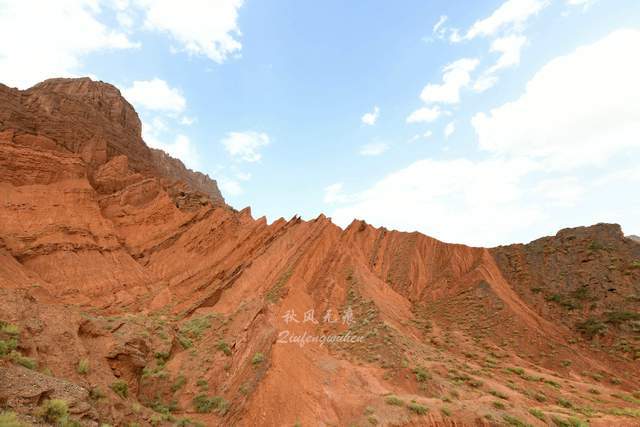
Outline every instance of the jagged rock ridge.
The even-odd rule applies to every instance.
[[[132,109],[101,84],[84,79],[44,82],[63,89],[2,90],[0,149],[0,384],[0,405],[24,422],[43,423],[42,411],[50,399],[63,399],[71,418],[87,425],[187,425],[226,426],[339,425],[436,426],[551,425],[638,426],[640,377],[640,243],[624,237],[618,225],[605,224],[566,230],[527,244],[486,249],[444,243],[419,233],[401,233],[355,221],[343,231],[323,215],[311,221],[253,219],[249,208],[238,212],[197,190],[190,183],[162,174],[138,138],[139,122]],[[300,342],[302,336],[336,337],[329,343]],[[362,337],[355,341],[337,341],[349,336]]]

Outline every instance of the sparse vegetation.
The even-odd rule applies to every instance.
[[[261,364],[265,359],[265,358],[264,354],[260,352],[256,352],[253,357],[252,359],[252,363],[254,366],[257,365]]]
[[[413,369],[413,373],[414,373],[418,382],[424,382],[431,378],[431,376],[429,372],[423,367],[419,366]]]
[[[385,402],[390,405],[398,406],[402,406],[404,405],[404,401],[397,397],[398,396],[391,395],[386,397]]]
[[[517,427],[532,427],[531,424],[526,423],[515,417],[507,414],[503,415],[503,420],[509,425]]]
[[[506,407],[503,403],[498,401],[494,401],[492,404],[494,408],[501,410],[504,410]]]
[[[558,427],[588,427],[588,423],[585,422],[577,418],[573,417],[569,417],[565,419],[560,418],[556,416],[552,416],[551,419],[554,424]]]
[[[85,358],[83,358],[78,362],[77,369],[78,374],[85,375],[89,372],[89,360]]]
[[[40,407],[38,411],[38,416],[44,421],[56,425],[63,425],[68,419],[68,407],[67,403],[63,400],[59,399],[52,399],[50,400],[45,400]]]
[[[270,289],[267,293],[266,296],[267,301],[271,303],[275,303],[279,300],[282,295],[285,286],[289,280],[293,272],[293,268],[290,268],[281,275],[276,282]]]
[[[15,350],[10,352],[8,356],[10,360],[26,368],[34,370],[37,369],[37,362],[33,359],[25,356]]]
[[[181,374],[176,377],[176,378],[173,384],[172,385],[171,389],[174,393],[183,387],[186,383],[186,377]]]
[[[198,413],[208,413],[213,411],[217,411],[220,415],[224,415],[227,413],[229,406],[229,402],[224,399],[223,397],[217,396],[208,397],[207,395],[203,394],[199,394],[193,398],[193,403],[194,407]]]
[[[19,420],[14,412],[6,411],[2,411],[4,412],[0,412],[0,427],[26,427],[25,424],[20,421]]]
[[[125,400],[128,396],[128,385],[125,381],[121,380],[117,380],[111,384],[110,388],[118,395]]]
[[[231,356],[232,353],[230,348],[228,344],[223,340],[219,340],[217,344],[217,348],[218,350],[223,352],[226,356]]]
[[[529,411],[530,414],[539,419],[543,421],[547,420],[546,419],[545,415],[543,414],[545,413],[540,410],[535,408],[530,408]]]
[[[184,323],[180,328],[177,335],[178,341],[184,349],[191,348],[194,342],[200,339],[205,331],[211,327],[213,316],[211,315],[206,315],[208,316],[196,317]]]
[[[428,412],[428,408],[414,401],[411,401],[407,406],[408,410],[409,410],[419,415],[424,415]]]
[[[1,332],[8,335],[14,336],[18,336],[20,333],[20,329],[17,325],[1,321],[0,322],[0,332]]]
[[[490,390],[489,393],[490,394],[501,399],[508,400],[508,396],[501,392],[496,390]]]
[[[106,397],[105,393],[99,388],[95,387],[89,390],[89,397],[93,400],[98,400],[102,399]]]

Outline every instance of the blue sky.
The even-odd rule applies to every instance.
[[[48,77],[88,75],[117,85],[141,114],[146,143],[159,147],[218,180],[226,200],[236,208],[251,206],[255,217],[266,215],[269,221],[298,214],[310,220],[322,212],[344,227],[356,216],[376,225],[408,231],[417,230],[444,240],[479,245],[524,242],[568,226],[585,225],[602,221],[620,223],[627,234],[640,234],[640,199],[635,195],[640,181],[640,84],[634,76],[640,74],[640,3],[634,0],[498,0],[476,1],[248,1],[86,0],[53,2],[0,0],[0,83],[25,88]]]

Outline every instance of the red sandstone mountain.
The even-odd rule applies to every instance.
[[[14,415],[26,424],[56,424],[54,406],[68,408],[67,425],[74,419],[83,425],[330,426],[442,426],[551,425],[640,426],[640,243],[623,235],[619,226],[606,224],[566,230],[528,244],[485,249],[444,243],[420,234],[377,229],[357,220],[343,231],[322,215],[313,221],[253,219],[249,210],[235,211],[225,204],[214,181],[143,143],[137,114],[113,86],[87,79],[51,79],[23,92],[0,85],[0,348],[0,412],[0,423]],[[284,330],[294,335],[356,337],[355,342],[283,343]],[[304,321],[304,313],[313,309],[316,322]],[[298,322],[285,322],[294,313]]]

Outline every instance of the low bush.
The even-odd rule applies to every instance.
[[[125,381],[119,380],[118,380],[113,383],[110,386],[113,391],[122,398],[125,399],[128,397],[128,385]]]

